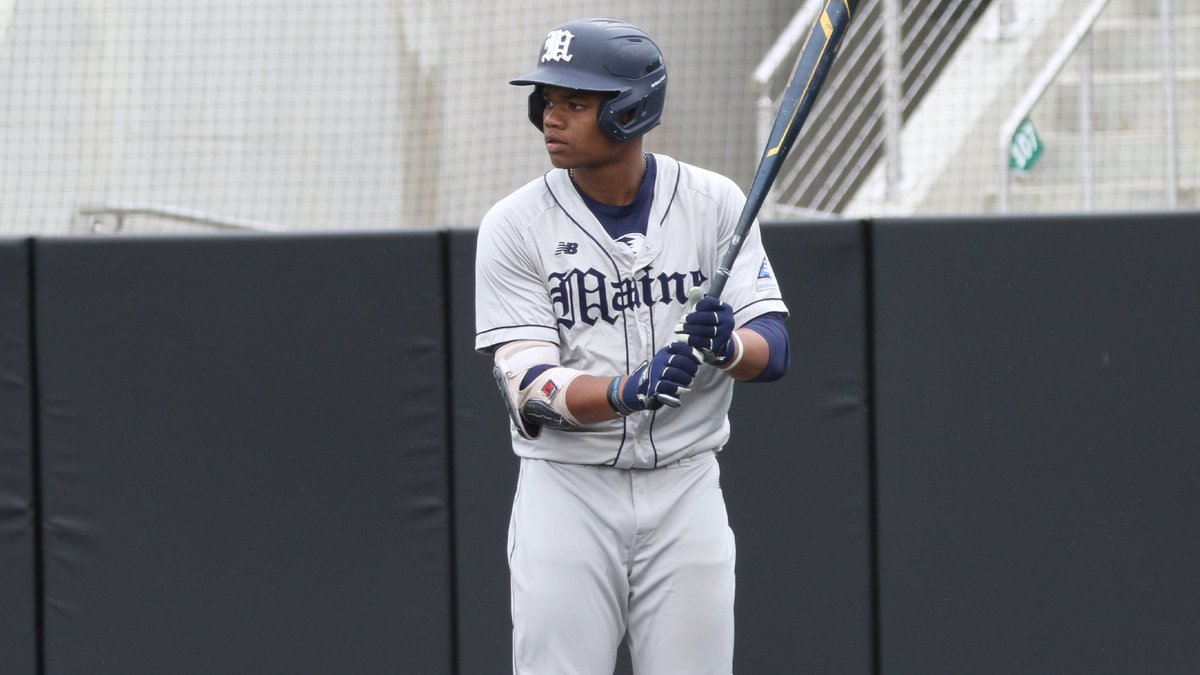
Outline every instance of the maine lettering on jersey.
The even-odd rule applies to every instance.
[[[602,272],[590,268],[586,270],[575,269],[549,275],[548,284],[551,300],[558,314],[558,323],[569,330],[579,322],[594,326],[599,320],[613,325],[624,310],[655,304],[686,303],[688,290],[703,283],[707,278],[699,269],[684,273],[677,272],[652,274],[650,269],[642,270],[639,277],[612,281]]]

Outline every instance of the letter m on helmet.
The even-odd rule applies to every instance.
[[[569,52],[571,42],[574,36],[569,30],[553,30],[548,35],[545,43],[541,62],[554,61],[561,61],[570,62],[573,57]]]

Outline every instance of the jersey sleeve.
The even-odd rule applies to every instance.
[[[734,309],[736,325],[740,327],[752,319],[770,312],[776,312],[786,319],[788,310],[784,302],[779,282],[769,259],[763,242],[759,224],[756,219],[745,239],[731,271],[721,298]],[[731,240],[733,232],[746,198],[731,181],[725,197],[721,202],[721,235],[718,255],[722,257]]]
[[[488,354],[499,344],[516,340],[536,340],[560,344],[556,319],[539,267],[530,255],[522,229],[494,210],[483,219],[477,240],[475,294],[476,337],[475,349]]]

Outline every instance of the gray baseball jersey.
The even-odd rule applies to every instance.
[[[477,349],[486,352],[510,340],[539,340],[559,345],[562,366],[601,376],[629,373],[676,337],[673,331],[687,309],[687,292],[693,285],[706,288],[729,241],[745,198],[736,184],[721,175],[656,154],[657,177],[646,235],[613,240],[585,205],[565,170],[554,169],[497,203],[483,218],[478,238],[476,291]],[[544,429],[537,440],[524,439],[513,430],[513,452],[522,457],[568,463],[647,469],[722,447],[729,437],[728,412],[734,381],[713,367],[702,367],[679,409],[665,408],[575,430]],[[737,326],[767,312],[787,312],[756,223],[744,244],[721,299],[733,306]]]

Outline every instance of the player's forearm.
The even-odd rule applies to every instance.
[[[749,381],[758,376],[765,368],[770,358],[770,348],[765,338],[755,331],[747,328],[742,328],[735,331],[740,340],[741,354],[740,361],[732,368],[726,371],[726,374],[739,381]]]
[[[595,424],[615,419],[621,416],[608,404],[607,394],[613,378],[584,374],[573,380],[566,393],[568,408],[581,425]],[[743,328],[737,331],[743,350],[741,361],[726,373],[736,380],[743,381],[752,380],[763,372],[770,359],[770,347],[765,338],[752,329]]]
[[[568,408],[581,425],[595,424],[615,419],[620,416],[607,401],[608,390],[613,381],[613,377],[605,377],[583,374],[574,379],[566,392]]]
[[[595,424],[616,419],[621,416],[609,404],[607,396],[613,378],[583,374],[573,380],[567,390],[566,397],[567,406],[571,413],[581,425]],[[759,377],[771,358],[770,345],[764,337],[752,329],[744,328],[736,331],[741,342],[742,356],[738,364],[725,373],[739,381],[747,381]]]

